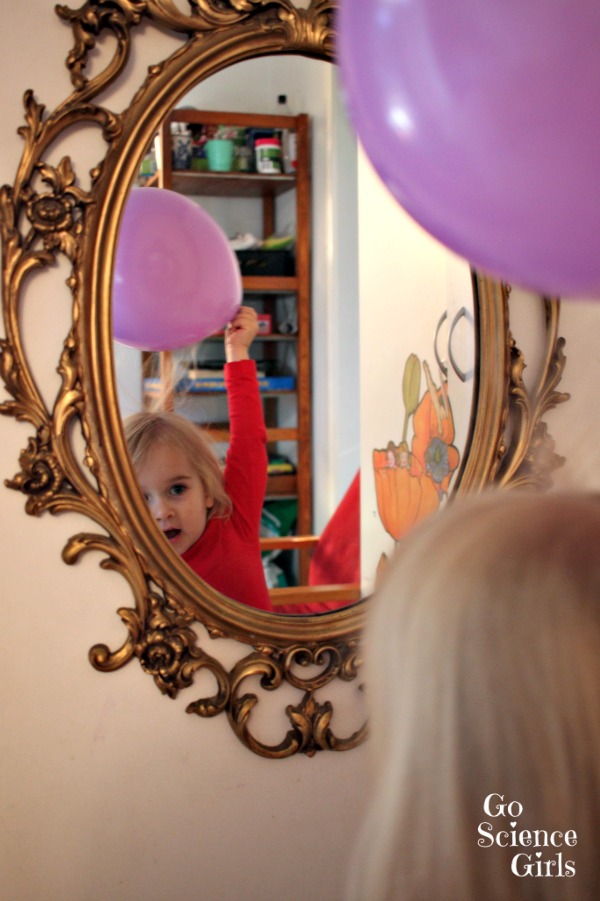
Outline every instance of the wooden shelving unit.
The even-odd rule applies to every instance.
[[[296,473],[269,476],[267,497],[296,497],[298,505],[297,531],[299,535],[312,533],[311,384],[311,333],[310,294],[311,272],[309,120],[307,115],[290,116],[266,115],[187,109],[175,109],[163,122],[159,138],[162,154],[162,166],[158,174],[158,186],[190,196],[223,198],[229,203],[247,197],[262,199],[260,228],[265,239],[277,231],[277,198],[285,192],[295,191],[295,275],[277,276],[243,276],[244,301],[271,313],[274,324],[273,334],[258,336],[254,343],[276,359],[279,348],[294,345],[296,366],[294,391],[267,391],[263,393],[268,440],[273,450],[278,442],[295,442],[297,449]],[[238,172],[216,172],[172,169],[171,125],[174,121],[193,125],[222,126],[296,131],[297,166],[294,173],[278,175]],[[277,333],[277,305],[282,298],[294,299],[296,311],[297,331],[293,334]],[[292,398],[295,405],[295,425],[280,426],[278,406],[280,396]],[[228,438],[227,423],[219,423],[208,430],[214,440],[224,441]],[[163,355],[161,370],[163,379],[170,379],[169,355]],[[307,551],[301,556],[300,579],[305,576],[308,563]]]

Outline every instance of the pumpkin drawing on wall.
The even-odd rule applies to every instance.
[[[455,434],[453,418],[445,380],[439,387],[434,383],[428,363],[411,354],[406,361],[403,378],[403,397],[405,412],[402,440],[397,444],[390,440],[385,448],[373,450],[373,462],[378,512],[384,529],[397,543],[415,523],[437,510],[447,495],[452,477],[460,461],[460,455],[453,443]],[[425,376],[425,389],[421,398],[421,367]],[[413,435],[409,446],[408,433],[411,417]]]

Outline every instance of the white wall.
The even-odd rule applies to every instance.
[[[163,697],[135,662],[115,674],[100,674],[87,663],[87,648],[101,640],[115,648],[125,635],[115,609],[132,603],[122,579],[99,569],[97,554],[69,569],[59,558],[68,536],[91,527],[87,520],[71,515],[35,519],[24,514],[24,497],[1,486],[2,582],[1,678],[0,801],[2,808],[0,870],[2,896],[13,901],[101,901],[202,899],[206,901],[300,901],[308,896],[325,901],[339,898],[353,827],[361,802],[361,783],[366,750],[273,762],[253,755],[237,741],[223,717],[207,722],[185,715],[186,696],[173,702]],[[15,130],[23,124],[22,93],[30,86],[51,111],[68,94],[69,84],[64,62],[71,45],[70,31],[55,17],[53,1],[31,0],[26,4],[10,4],[3,13],[3,89],[1,99],[0,184],[13,181],[23,145]],[[66,271],[63,267],[33,292],[27,320],[28,346],[52,369],[66,331],[69,312],[62,303]],[[11,478],[32,428],[0,417],[0,476]],[[50,379],[43,388],[50,398],[56,386]]]

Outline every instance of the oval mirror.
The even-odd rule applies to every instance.
[[[357,157],[356,142],[345,117],[331,65],[298,56],[269,56],[232,65],[195,86],[166,117],[142,165],[137,184],[163,187],[189,197],[218,222],[235,246],[251,243],[251,249],[237,251],[244,274],[244,298],[267,322],[267,332],[258,335],[253,346],[269,431],[269,455],[275,471],[289,469],[291,476],[269,478],[263,521],[264,533],[278,536],[263,541],[265,569],[275,612],[304,614],[346,607],[359,592],[370,592],[376,570],[376,537],[363,542],[363,578],[361,586],[358,562],[359,494],[354,479],[360,469],[360,397],[361,350],[359,346],[359,254],[364,268],[360,292],[366,300],[362,340],[363,358],[378,359],[377,373],[362,377],[367,397],[362,434],[375,434],[387,425],[396,435],[395,454],[407,445],[406,464],[390,474],[385,450],[372,451],[387,461],[382,469],[367,461],[366,500],[376,487],[377,521],[396,542],[404,520],[412,522],[441,505],[459,483],[472,421],[475,343],[473,297],[479,291],[467,263],[453,256],[410,221],[382,187],[364,156]],[[153,355],[115,345],[117,385],[124,414],[146,409],[172,409],[207,430],[218,442],[216,452],[225,457],[228,422],[223,379],[223,338],[220,334],[190,347]],[[294,141],[307,141],[299,169],[290,167],[292,178],[260,178],[253,161],[255,137],[274,125],[280,101],[302,112],[311,126]],[[431,435],[418,460],[409,449],[408,420],[421,420],[430,397],[448,420],[448,446]],[[310,563],[309,591],[298,589],[300,565],[279,549],[305,543],[327,526],[328,557]],[[234,153],[225,171],[210,170],[205,148],[212,135],[227,144],[235,138]],[[424,478],[416,476],[426,469],[425,450],[436,439],[451,464],[447,474]],[[295,236],[301,263],[296,267],[292,250],[270,253],[255,246],[275,229],[275,237]],[[404,380],[413,362],[414,407],[399,417],[402,392],[389,389],[404,378],[399,363],[405,359]],[[337,548],[357,555],[354,569],[332,558],[340,515],[345,523]],[[261,268],[272,262],[287,267],[284,277],[260,277]],[[330,486],[340,485],[347,493],[340,514]],[[380,513],[390,501],[401,517],[394,525]],[[397,272],[390,262],[395,246],[406,248]],[[359,174],[361,185],[363,214],[357,253]],[[327,599],[327,573],[332,598],[346,585],[348,599]],[[382,479],[393,480],[393,496],[386,499]],[[397,296],[413,295],[414,303],[397,304]],[[336,396],[333,410],[318,399]],[[281,541],[279,527],[297,534]],[[273,389],[273,384],[290,381],[292,389]],[[390,314],[394,322],[394,333],[385,333]],[[143,248],[146,237],[143,224],[138,243]],[[287,130],[275,129],[275,134],[288,138]],[[250,604],[242,593],[236,600]]]

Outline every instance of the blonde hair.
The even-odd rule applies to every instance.
[[[534,494],[507,491],[458,500],[408,534],[373,600],[365,636],[366,680],[371,709],[371,747],[374,781],[368,812],[353,858],[348,897],[352,901],[512,901],[516,899],[588,899],[600,897],[600,495],[586,493]],[[487,822],[494,835],[500,830],[576,830],[575,847],[490,846],[479,825]],[[558,878],[514,875],[510,866],[516,854],[530,854],[533,865],[542,858],[555,859],[558,851],[574,865],[575,875]],[[482,807],[492,793],[517,804],[507,816],[489,816]]]
[[[136,413],[126,418],[123,424],[129,452],[134,469],[142,466],[151,449],[158,443],[176,447],[187,456],[194,470],[200,479],[206,494],[214,499],[214,506],[208,510],[208,518],[218,517],[225,518],[232,512],[232,503],[226,492],[220,464],[211,444],[198,426],[183,417],[171,412],[161,411]]]

